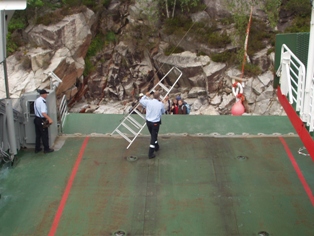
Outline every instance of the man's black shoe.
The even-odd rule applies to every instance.
[[[156,157],[156,155],[154,153],[153,155],[148,158],[151,159],[152,159]]]
[[[35,149],[35,153],[37,153],[43,150],[41,149],[43,148],[38,148],[40,149]]]
[[[44,150],[44,153],[49,153],[54,152],[54,149],[47,149],[49,150]]]
[[[156,146],[155,149],[156,153],[160,148],[159,146]]]

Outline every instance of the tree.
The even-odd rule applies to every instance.
[[[27,0],[28,8],[30,8],[34,10],[34,16],[36,20],[38,16],[38,8],[45,6],[44,5],[44,4],[43,0]]]
[[[173,18],[175,14],[175,10],[178,10],[178,8],[182,11],[188,11],[192,8],[190,7],[195,7],[203,1],[200,0],[161,0],[162,5],[165,4],[165,9],[167,18],[170,18],[170,11],[172,11],[171,18]]]

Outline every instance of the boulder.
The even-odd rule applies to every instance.
[[[209,14],[205,11],[200,11],[202,12],[193,13],[191,16],[192,21],[195,22],[206,22],[206,24],[208,27],[212,26],[210,19],[210,18]]]
[[[214,106],[208,105],[206,106],[202,106],[199,110],[198,114],[201,115],[220,115],[219,111],[217,111],[217,110]]]
[[[183,74],[181,78],[178,82],[178,87],[189,88],[193,87],[193,83],[195,84],[194,80],[190,80],[190,78],[197,78],[196,80],[202,81],[204,77],[203,67],[210,63],[210,58],[207,56],[198,56],[194,53],[187,51],[184,52],[167,56],[161,53],[159,53],[153,57],[155,63],[160,69],[161,74],[166,74],[172,67],[176,67],[181,70]],[[173,84],[178,76],[179,76],[176,70],[175,72],[168,75],[170,84]],[[206,83],[202,82],[202,87]],[[197,83],[199,84],[195,86],[199,86],[201,84]]]
[[[273,81],[274,76],[272,72],[270,71],[268,71],[262,74],[257,77],[261,83],[265,86],[268,86],[269,85],[271,81]]]
[[[224,63],[218,63],[211,61],[207,65],[203,66],[203,70],[206,76],[210,78],[212,75],[220,72],[226,68],[226,64]]]
[[[41,68],[47,68],[50,63],[54,53],[53,50],[49,49],[36,48],[29,50],[26,56],[30,58],[31,65],[31,69],[34,71],[36,71]]]
[[[192,107],[191,111],[198,111],[202,106],[203,105],[200,99],[196,99],[192,105]]]
[[[35,26],[31,25],[27,27],[25,31],[28,39],[29,43],[38,47],[47,48],[51,49],[55,51],[60,48],[64,47],[68,48],[71,54],[74,58],[85,57],[87,51],[92,37],[91,28],[95,21],[96,20],[94,12],[86,8],[86,11],[80,13],[67,16],[61,21],[56,24],[47,26],[41,25],[37,25]]]
[[[241,14],[245,14],[249,15],[250,7],[252,5],[252,1],[250,0],[234,1],[235,4],[232,5],[232,7],[228,5],[228,2],[224,0],[204,0],[204,4],[207,6],[206,10],[212,18],[213,19],[221,18],[225,18],[236,12],[234,11],[241,11]],[[263,1],[259,1],[254,5],[253,12],[254,17],[264,19],[267,17],[264,10]]]
[[[260,95],[264,90],[264,86],[265,87],[263,83],[257,78],[254,78],[252,82],[252,90],[256,95]]]
[[[197,98],[198,96],[202,96],[207,94],[206,91],[207,90],[203,87],[194,87],[190,90],[189,91],[187,97],[190,98]]]
[[[284,116],[286,115],[285,111],[277,99],[273,99],[271,102],[270,106],[269,106],[267,115],[277,115]]]
[[[159,22],[158,11],[158,1],[152,0],[147,0],[145,1],[135,1],[135,3],[129,6],[128,12],[129,14],[128,19],[130,23],[135,23],[142,22],[147,25],[153,25],[157,26]]]
[[[34,26],[30,25],[25,31],[30,45],[36,45],[36,48],[22,48],[21,51],[26,51],[26,54],[19,52],[7,58],[8,72],[10,76],[9,85],[11,97],[19,97],[23,93],[33,91],[38,88],[48,88],[50,83],[47,73],[54,72],[62,81],[57,91],[58,98],[69,90],[67,97],[73,97],[73,93],[78,90],[72,88],[76,83],[77,79],[81,77],[83,73],[85,65],[84,59],[91,40],[91,27],[95,21],[95,15],[91,10],[87,9],[86,11],[69,16],[66,16],[63,20],[56,24],[47,26],[41,25]],[[1,86],[0,95],[3,97],[4,90]],[[3,80],[3,72],[0,75],[0,81]]]
[[[256,53],[252,58],[252,62],[254,65],[258,65],[262,70],[262,72],[266,72],[269,68],[272,63],[268,55],[267,57],[267,52],[269,48],[268,47]]]
[[[230,105],[234,100],[235,102],[235,98],[233,94],[224,94],[222,97],[222,101],[220,105],[219,104],[219,109],[223,109],[229,106],[230,106]]]
[[[222,100],[222,97],[220,95],[216,94],[216,96],[215,96],[210,100],[210,104],[214,105],[215,106],[220,104]]]
[[[272,86],[268,86],[270,87],[266,87],[268,88],[264,90],[266,91],[264,91],[256,98],[256,102],[263,101],[261,100],[266,100],[273,97],[274,95],[274,90]]]
[[[230,12],[226,9],[226,4],[224,0],[214,0],[216,1],[209,0],[205,0],[204,3],[207,7],[206,10],[213,20],[215,20],[218,18],[224,18],[230,16]]]

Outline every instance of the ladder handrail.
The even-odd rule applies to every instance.
[[[167,77],[169,73],[173,71],[175,68],[179,73],[179,75],[176,80],[167,92],[165,96],[163,97],[166,97],[170,92],[179,80],[181,78],[182,74],[183,74],[181,70],[180,70],[176,67],[172,67],[163,77],[151,90],[152,91],[156,90],[156,89],[163,80]],[[163,86],[165,86],[164,84]]]

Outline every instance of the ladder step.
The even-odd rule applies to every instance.
[[[136,135],[138,134],[127,125],[124,123],[122,123],[123,126],[129,130],[132,134]]]
[[[170,90],[163,84],[161,83],[157,84],[167,92]]]
[[[133,126],[134,126],[138,129],[140,129],[142,125],[139,124],[133,117],[129,116],[126,118]]]
[[[136,109],[134,111],[141,117],[145,120],[147,119],[142,115],[142,113]]]
[[[121,130],[116,129],[115,131],[118,133],[126,140],[130,143],[132,142],[125,134],[120,131]]]

